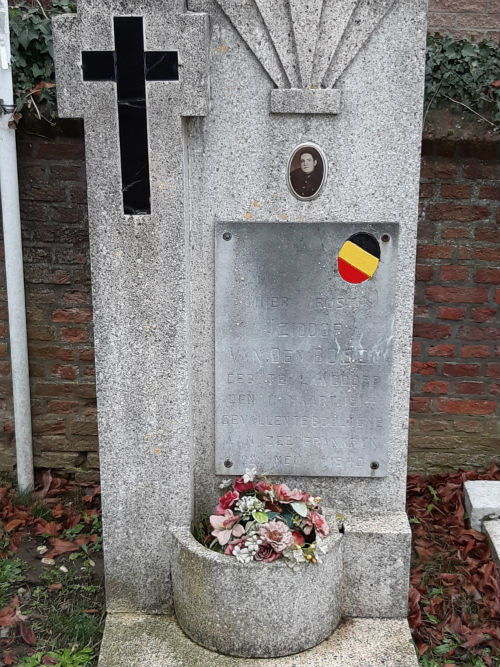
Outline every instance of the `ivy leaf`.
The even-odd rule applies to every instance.
[[[305,503],[296,501],[291,503],[291,506],[299,516],[303,517],[307,517],[307,507]]]

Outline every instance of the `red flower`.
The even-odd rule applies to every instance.
[[[305,539],[303,535],[297,531],[292,531],[292,534],[294,538],[296,544],[297,544],[300,546],[304,543]]]
[[[297,489],[290,490],[286,484],[279,484],[274,486],[275,495],[277,501],[284,503],[290,503],[295,501],[302,502],[306,502],[310,497],[310,493],[302,492]]]
[[[281,557],[281,553],[275,552],[271,545],[266,543],[264,543],[259,546],[259,548],[254,557],[256,561],[268,562],[272,562],[277,559]]]
[[[220,498],[215,510],[216,515],[224,515],[225,511],[233,506],[239,498],[239,493],[236,491],[228,491],[225,495]]]
[[[245,483],[243,480],[243,477],[239,477],[234,483],[233,486],[235,490],[236,491],[240,493],[247,492],[245,491],[253,490],[253,482],[250,481]]]
[[[272,485],[267,482],[260,480],[254,486],[254,490],[258,493],[266,493],[272,490]]]

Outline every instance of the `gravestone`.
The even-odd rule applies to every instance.
[[[417,665],[406,620],[411,533],[404,513],[413,294],[425,44],[425,0],[187,0],[111,0],[105,3],[79,0],[77,14],[60,16],[53,22],[59,115],[84,118],[86,147],[106,585],[108,615],[99,663],[101,667],[252,665]],[[193,517],[213,509],[224,477],[241,474],[249,463],[285,482],[322,496],[324,504],[344,514],[341,624],[327,641],[292,658],[229,658],[196,645],[183,634],[174,618],[171,572],[179,572],[179,530],[185,534]]]

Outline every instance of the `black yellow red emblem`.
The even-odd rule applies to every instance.
[[[380,246],[377,240],[373,235],[366,233],[359,233],[352,236],[345,242],[340,251],[338,257],[338,265],[339,273],[344,280],[350,283],[358,284],[372,278],[378,266],[380,258]]]

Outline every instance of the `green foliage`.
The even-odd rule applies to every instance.
[[[0,559],[0,609],[9,603],[9,590],[12,584],[23,580],[23,575],[27,568],[26,563],[16,557],[17,558],[8,558]]]
[[[451,35],[428,35],[425,86],[426,108],[446,106],[453,111],[464,111],[465,107],[469,107],[468,113],[480,115],[500,129],[500,47],[493,42],[484,40],[478,43],[465,40],[455,40]]]
[[[38,652],[30,656],[25,658],[19,663],[18,667],[37,667],[49,664],[43,659],[47,656],[56,661],[55,663],[51,661],[50,664],[56,667],[88,667],[92,664],[93,654],[92,649],[86,648],[81,650],[77,650],[72,648],[59,651],[49,651],[48,653]]]
[[[49,118],[55,118],[54,66],[53,59],[53,46],[51,17],[60,13],[66,13],[75,11],[75,6],[68,0],[51,0],[46,9],[40,4],[32,4],[26,0],[20,0],[9,8],[9,13],[13,80],[16,108],[18,113],[24,108],[34,108],[41,118],[40,106]]]

